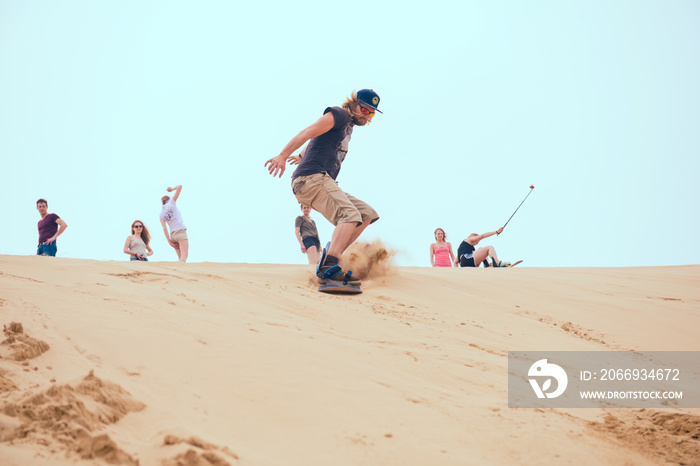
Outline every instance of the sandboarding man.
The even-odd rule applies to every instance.
[[[338,265],[339,259],[343,253],[360,235],[364,229],[379,218],[378,214],[371,206],[341,190],[336,180],[348,150],[348,146],[354,126],[364,126],[370,123],[378,109],[379,97],[372,89],[363,89],[354,93],[339,107],[328,107],[317,121],[300,132],[288,142],[279,155],[266,161],[265,165],[271,175],[281,177],[285,170],[287,160],[298,166],[292,176],[292,190],[298,201],[318,211],[335,226],[330,246],[318,268],[320,282],[324,282],[329,280],[339,282],[345,281],[353,285],[359,285],[360,281],[354,277],[350,278]],[[305,147],[301,158],[291,156],[295,151],[304,145],[309,140],[309,144]]]

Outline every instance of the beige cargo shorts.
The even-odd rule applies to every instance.
[[[170,238],[172,243],[179,244],[181,241],[188,240],[186,229],[181,229],[173,232],[171,232]]]
[[[346,193],[339,188],[337,182],[326,172],[311,175],[297,177],[292,184],[292,189],[295,196],[300,203],[309,206],[323,215],[327,220],[333,224],[357,222],[358,224],[367,222],[372,223],[379,219],[377,212],[366,203]]]

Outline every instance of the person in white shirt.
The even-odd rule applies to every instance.
[[[173,188],[171,187],[166,188],[168,192],[176,191],[172,199],[167,195],[162,197],[163,208],[160,215],[160,219],[165,236],[169,243],[176,251],[180,262],[186,262],[188,255],[189,244],[185,226],[182,219],[182,215],[176,205],[176,202],[182,190],[182,184]],[[169,235],[168,228],[166,228],[166,222],[171,231]]]

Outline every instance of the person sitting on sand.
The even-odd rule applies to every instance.
[[[490,267],[487,258],[490,257],[492,262],[491,266],[498,267],[507,267],[509,263],[499,261],[494,246],[488,246],[482,247],[477,250],[475,247],[481,240],[494,235],[499,234],[504,230],[500,227],[498,230],[482,234],[473,233],[461,243],[458,249],[457,259],[455,261],[455,265],[459,264],[462,267],[476,267],[483,262],[485,267]]]
[[[131,235],[127,237],[124,247],[124,253],[129,254],[131,261],[148,261],[147,256],[153,255],[153,251],[149,245],[150,239],[150,234],[144,223],[139,220],[135,220],[131,226]]]
[[[302,204],[301,208],[303,215],[297,217],[295,221],[295,234],[300,244],[302,253],[306,253],[309,263],[310,264],[317,264],[320,258],[320,241],[317,229],[314,220],[310,218],[310,207]]]
[[[437,228],[434,232],[436,243],[431,244],[430,249],[430,259],[432,267],[452,267],[452,263],[456,260],[450,243],[446,241],[446,234],[442,228]]]

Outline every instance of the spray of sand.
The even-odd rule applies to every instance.
[[[386,277],[395,273],[392,260],[397,251],[387,249],[381,240],[376,240],[370,243],[364,242],[355,242],[347,249],[341,258],[340,265],[343,269],[352,271],[353,275],[361,279],[374,279]]]

